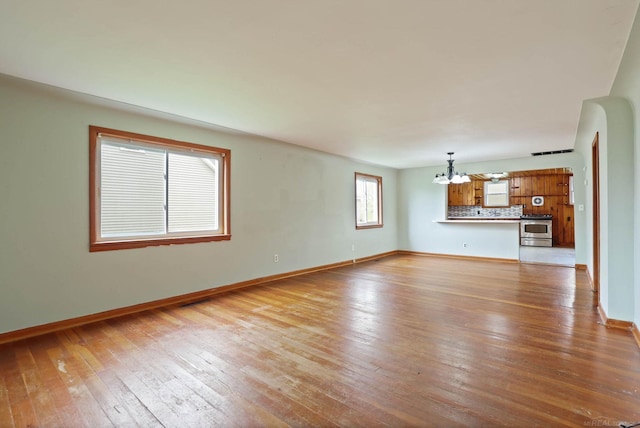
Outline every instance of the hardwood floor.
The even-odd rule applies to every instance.
[[[0,346],[0,427],[161,426],[171,427],[247,426],[521,426],[613,426],[640,421],[640,353],[630,332],[600,326],[585,272],[562,267],[400,255],[347,267],[304,275],[221,295],[187,306],[149,311]]]

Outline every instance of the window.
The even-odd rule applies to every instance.
[[[229,180],[230,150],[222,149],[109,129],[90,126],[90,251],[110,250],[182,243],[203,242],[230,239],[229,220]]]
[[[355,172],[356,201],[356,229],[374,228],[383,226],[382,217],[382,177],[364,174]]]
[[[509,180],[501,180],[499,181],[486,181],[484,184],[484,207],[509,206]]]

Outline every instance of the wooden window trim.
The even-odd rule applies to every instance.
[[[91,125],[89,129],[89,143],[90,147],[89,154],[89,197],[90,205],[89,209],[90,221],[90,252],[139,248],[154,246],[231,240],[230,203],[230,178],[231,150],[225,149],[164,138],[100,127]],[[98,139],[100,135],[133,140],[144,143],[170,148],[187,149],[191,151],[206,153],[216,153],[222,157],[220,179],[222,180],[221,187],[223,194],[220,198],[220,202],[223,206],[220,212],[221,216],[220,221],[222,229],[222,233],[211,235],[206,234],[184,237],[170,237],[164,236],[148,238],[119,239],[109,240],[99,239],[98,230],[99,223],[98,218],[99,213],[96,204],[98,176],[97,165],[97,157]]]
[[[356,172],[355,171],[354,178],[354,187],[356,194],[354,199],[355,203],[355,214],[356,230],[370,229],[379,228],[383,228],[383,204],[382,181],[382,177],[374,175]],[[378,193],[378,202],[377,206],[378,214],[378,222],[375,224],[368,224],[358,225],[358,213],[357,190],[357,182],[360,177],[365,178],[372,179],[376,180],[378,185],[377,189]]]

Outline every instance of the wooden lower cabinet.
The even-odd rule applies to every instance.
[[[570,205],[563,205],[562,209],[558,209],[558,213],[557,220],[553,222],[558,224],[557,225],[553,225],[555,231],[557,227],[558,232],[557,236],[554,236],[554,245],[556,241],[558,246],[564,246],[573,247],[575,244],[574,219],[574,206]]]

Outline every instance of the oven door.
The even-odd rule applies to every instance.
[[[551,226],[552,222],[551,220],[521,220],[521,238],[535,238],[552,239],[552,230]]]

